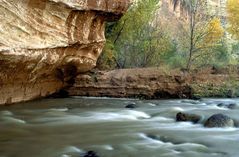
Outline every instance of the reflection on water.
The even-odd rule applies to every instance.
[[[223,113],[235,119],[239,119],[239,106],[232,109],[222,106],[217,105],[221,103],[228,104],[233,103],[239,105],[239,99],[205,99],[201,101],[183,100],[156,100],[146,101],[126,99],[86,98],[75,97],[66,99],[48,99],[5,107],[0,107],[0,157],[80,157],[85,152],[89,150],[95,150],[100,157],[202,157],[238,157],[239,149],[239,128],[214,128],[212,129],[204,128],[202,124],[194,124],[187,122],[175,122],[175,117],[176,113],[181,111],[191,113],[199,114],[203,116],[204,120],[215,113]],[[138,108],[132,109],[126,109],[125,106],[131,103],[135,103]]]

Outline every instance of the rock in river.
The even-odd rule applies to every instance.
[[[132,109],[136,108],[137,107],[136,104],[132,103],[127,105],[126,104],[125,108]]]
[[[198,123],[202,117],[200,115],[192,114],[184,113],[180,112],[178,113],[177,113],[176,117],[176,121],[189,121],[194,123]]]
[[[83,156],[86,157],[100,157],[93,151],[89,151]]]
[[[216,127],[234,127],[234,123],[233,119],[226,115],[219,113],[221,114],[215,114],[208,118],[209,119],[205,122],[204,126],[209,128]]]
[[[239,106],[235,103],[228,104],[220,103],[216,106],[230,109],[237,109],[238,107]]]

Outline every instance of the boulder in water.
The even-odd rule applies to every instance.
[[[216,106],[221,107],[225,107],[227,105],[223,103],[220,103]]]
[[[125,108],[132,109],[136,108],[137,107],[136,104],[132,103],[127,105],[126,104]]]
[[[216,106],[230,109],[235,109],[239,106],[238,105],[234,103],[228,104],[220,103]]]
[[[226,115],[219,113],[221,114],[215,114],[208,118],[209,119],[205,122],[204,126],[209,128],[216,127],[234,127],[234,123],[233,119]]]
[[[196,95],[194,95],[194,97],[193,95],[191,99],[194,100],[201,100],[201,97]]]
[[[232,103],[228,105],[228,108],[231,109],[236,109],[237,108],[237,104],[233,103]]]
[[[89,151],[82,157],[100,157],[93,151]]]
[[[201,117],[200,115],[192,114],[184,113],[181,112],[177,113],[176,117],[176,121],[187,121],[195,123],[198,123],[200,121]]]
[[[234,118],[234,126],[238,128],[239,126],[239,120],[237,119],[235,120]]]

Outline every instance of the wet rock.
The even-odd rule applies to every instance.
[[[177,144],[182,144],[182,143],[178,141],[178,140],[168,136],[162,136],[150,134],[149,134],[145,136],[147,136],[147,137],[153,140],[155,140],[161,142],[168,143],[172,143],[176,145]]]
[[[235,96],[234,90],[230,89],[229,89],[226,94],[227,98],[234,98]]]
[[[95,153],[97,152],[92,151],[88,151],[83,157],[100,157]]]
[[[201,100],[201,98],[202,97],[198,96],[195,95],[194,97],[193,95],[191,99],[194,100]]]
[[[225,107],[227,105],[223,103],[220,103],[216,106],[221,107]]]
[[[160,136],[160,141],[161,141],[165,143],[171,143],[175,145],[179,145],[185,143],[182,141],[180,141],[180,139],[175,138],[168,136]]]
[[[147,134],[146,136],[151,139],[155,140],[160,141],[160,136],[155,135],[151,134]]]
[[[136,108],[137,107],[136,104],[132,103],[127,105],[126,104],[125,108],[132,109]]]
[[[237,108],[237,104],[231,103],[233,104],[229,104],[228,107],[230,109],[236,109]]]
[[[198,123],[200,121],[202,117],[200,115],[192,114],[184,113],[181,112],[177,113],[176,117],[176,121],[187,121],[195,123]]]
[[[69,96],[69,94],[66,90],[62,89],[60,91],[49,96],[49,98],[68,98]]]
[[[197,104],[201,103],[197,100],[183,100],[180,102],[184,103]]]
[[[238,105],[234,103],[228,104],[220,103],[216,106],[221,107],[222,107],[230,109],[235,109],[239,106]]]
[[[208,118],[209,119],[205,122],[204,126],[209,128],[216,127],[234,127],[234,123],[233,119],[226,115],[219,113],[221,114],[215,114]]]
[[[235,127],[239,127],[239,120],[234,120],[234,125]]]

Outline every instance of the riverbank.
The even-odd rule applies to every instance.
[[[184,98],[207,97],[239,97],[239,77],[238,72],[234,72],[230,73],[228,69],[221,70],[210,68],[189,72],[184,71],[180,70],[171,70],[169,71],[158,68],[138,68],[136,69],[124,69],[109,71],[98,71],[89,73],[82,75],[78,75],[75,80],[75,83],[69,88],[65,91],[71,96],[93,96],[100,97],[104,96],[111,97],[127,97],[152,99],[169,98]]]

